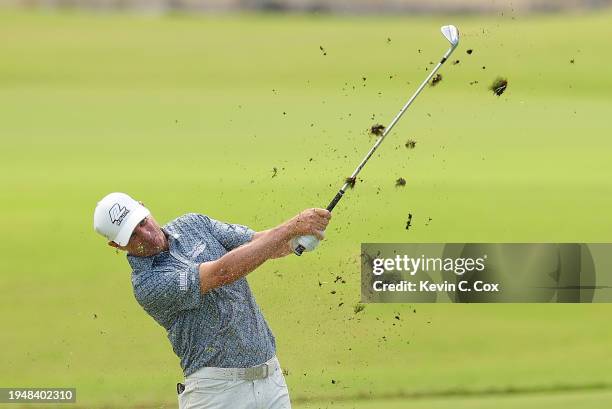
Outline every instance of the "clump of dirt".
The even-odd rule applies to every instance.
[[[489,88],[492,91],[498,96],[501,96],[505,91],[507,89],[508,81],[506,78],[498,77],[492,84]]]
[[[273,175],[272,173],[272,178],[276,177],[278,172],[278,169],[275,167],[273,167],[272,171]]]
[[[575,64],[575,59],[571,59],[570,62],[571,64]]]
[[[354,307],[354,313],[357,314],[365,309],[365,305],[360,303],[357,303]]]
[[[405,147],[409,149],[414,149],[416,147],[416,143],[418,143],[414,140],[410,139],[405,143]]]
[[[319,47],[325,57],[327,54],[323,46],[321,46]]]
[[[456,65],[460,63],[460,60],[458,59],[454,61],[453,64],[454,65]]]
[[[411,223],[412,221],[412,217],[413,217],[411,213],[410,214],[409,212],[408,217],[406,224],[406,230],[409,230],[412,225]]]
[[[402,187],[406,185],[406,180],[402,177],[401,177],[396,180],[395,185],[397,187]]]
[[[356,181],[356,177],[347,177],[346,176],[345,181],[348,185],[349,188],[353,189],[355,187]]]
[[[380,136],[382,136],[384,132],[385,128],[385,126],[381,124],[374,124],[376,125],[372,125],[369,131],[371,135]]]
[[[391,39],[389,36],[387,39],[387,44],[390,44],[391,43]]]
[[[432,79],[430,85],[431,86],[435,86],[440,82],[441,82],[443,78],[441,74],[436,74]]]
[[[469,49],[465,51],[467,52],[466,53],[469,55],[471,55],[473,53],[473,49]]]

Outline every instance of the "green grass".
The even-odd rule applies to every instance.
[[[382,400],[343,402],[330,402],[325,404],[299,405],[293,405],[294,409],[375,409],[379,408],[390,409],[445,409],[449,408],[466,409],[488,409],[492,407],[503,409],[530,408],[547,409],[570,409],[578,407],[587,407],[591,409],[601,409],[608,408],[612,399],[612,393],[608,392],[582,393],[541,394],[516,396],[464,398],[442,398],[405,401],[407,400]]]
[[[606,305],[370,305],[356,317],[352,308],[359,299],[358,255],[361,242],[532,241],[610,241],[609,212],[612,202],[610,123],[612,78],[606,73],[612,59],[605,51],[612,33],[612,14],[504,18],[482,17],[288,17],[255,15],[203,17],[24,13],[0,12],[0,136],[0,166],[2,239],[0,317],[3,324],[0,381],[1,386],[76,386],[83,407],[149,405],[172,407],[180,368],[162,329],[143,313],[132,296],[128,265],[91,230],[94,203],[109,191],[125,191],[144,201],[162,223],[190,210],[264,230],[310,206],[325,206],[373,142],[364,131],[375,122],[387,124],[447,47],[437,28],[450,20],[461,28],[463,41],[454,58],[462,62],[442,68],[443,82],[423,93],[362,174],[362,179],[337,208],[324,245],[314,254],[269,262],[248,278],[277,339],[279,358],[290,374],[287,378],[293,398],[309,407],[406,407],[396,400],[351,403],[358,396],[408,396],[497,389],[571,388],[572,394],[429,398],[410,401],[413,408],[464,407],[604,407],[612,401],[610,392],[590,389],[612,385],[610,307]],[[498,99],[486,88],[499,74],[509,79],[508,92]],[[414,152],[402,147],[408,137],[419,141]],[[414,214],[414,229],[404,230],[407,212]],[[400,175],[409,181],[403,190],[393,186]],[[331,283],[338,273],[348,281],[343,285]]]

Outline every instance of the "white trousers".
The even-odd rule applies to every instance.
[[[185,390],[178,395],[179,409],[291,409],[291,405],[287,385],[276,357],[270,360],[269,377],[252,381],[246,380],[227,380],[213,379],[206,377],[206,367],[185,378]]]

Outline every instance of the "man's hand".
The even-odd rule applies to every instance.
[[[294,253],[290,243],[292,238],[304,235],[314,235],[320,240],[324,239],[323,232],[328,224],[331,217],[331,213],[325,209],[315,208],[305,210],[291,219],[276,228],[255,233],[253,240],[257,240],[271,234],[279,234],[274,230],[281,229],[287,236],[287,240],[270,252],[269,258],[281,258]]]
[[[303,211],[285,223],[291,233],[291,238],[299,236],[310,235],[314,235],[320,240],[324,239],[323,232],[327,226],[331,218],[331,212],[325,209],[319,208],[311,208]]]

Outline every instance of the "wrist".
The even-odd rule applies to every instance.
[[[294,230],[291,225],[290,222],[286,222],[274,228],[275,235],[277,235],[281,241],[289,241],[296,234],[292,231]]]

